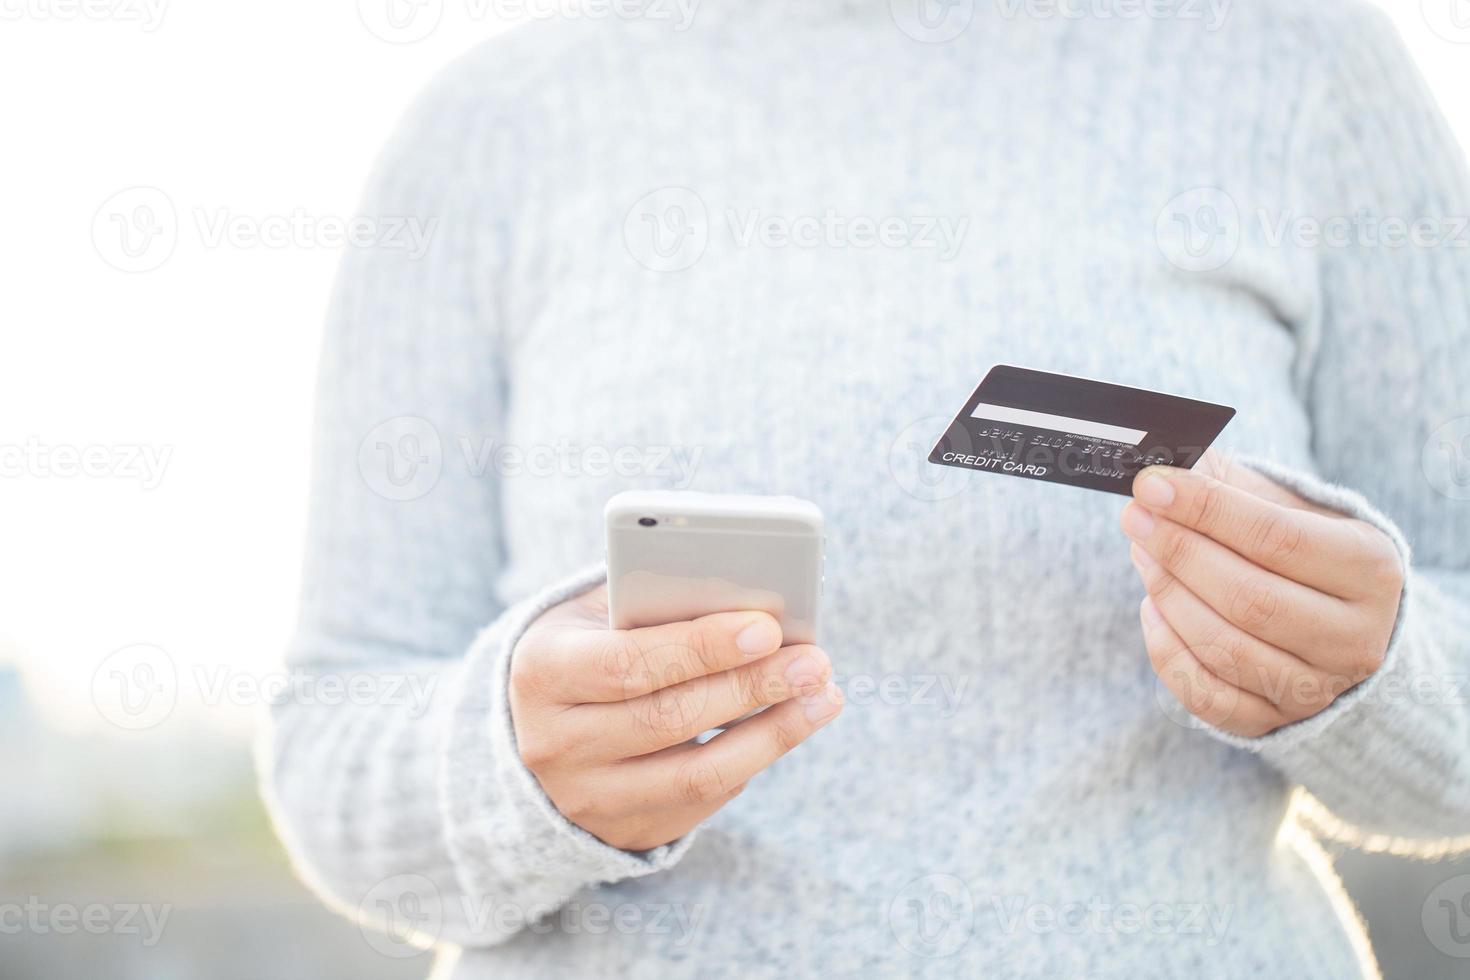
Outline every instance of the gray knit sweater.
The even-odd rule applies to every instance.
[[[1435,844],[1470,832],[1470,252],[1470,190],[1463,159],[1385,18],[1342,0],[1060,4],[707,0],[684,22],[671,2],[636,16],[564,19],[512,31],[456,63],[408,115],[371,182],[364,214],[435,221],[426,254],[381,243],[346,258],[326,337],[304,602],[290,661],[322,683],[276,706],[262,756],[271,811],[303,877],[364,925],[363,940],[391,956],[437,940],[454,977],[892,975],[1341,978],[1377,968],[1310,828]],[[688,838],[645,854],[616,851],[562,818],[518,759],[505,691],[509,650],[538,612],[598,581],[603,501],[632,487],[799,494],[820,504],[829,522],[824,636],[848,709]],[[987,368],[1000,361],[1166,390],[1239,407],[1222,444],[1311,498],[1378,523],[1414,558],[1386,665],[1322,715],[1254,741],[1195,724],[1153,677],[1137,623],[1140,596],[1113,495],[924,465],[920,457]]]

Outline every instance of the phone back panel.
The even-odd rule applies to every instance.
[[[822,578],[822,517],[815,505],[795,498],[642,491],[619,494],[610,500],[606,511],[610,617],[613,628],[633,628],[688,620],[716,612],[750,610],[768,611],[780,621],[785,644],[816,642]]]

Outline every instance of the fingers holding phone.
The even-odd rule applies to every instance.
[[[509,693],[519,755],[562,814],[612,846],[643,851],[681,837],[739,793],[750,779],[834,718],[843,707],[826,654],[811,643],[785,646],[778,621],[766,612],[719,612],[688,621],[624,630],[608,629],[604,588],[549,609],[522,637],[513,653]],[[701,745],[692,741],[697,735],[765,707]]]

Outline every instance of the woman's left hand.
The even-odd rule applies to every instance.
[[[1322,712],[1340,695],[1375,672],[1382,664],[1396,618],[1405,572],[1398,551],[1386,535],[1371,525],[1313,505],[1256,472],[1208,453],[1195,471],[1153,466],[1139,473],[1133,485],[1134,499],[1122,512],[1121,526],[1133,543],[1130,554],[1148,593],[1140,611],[1150,662],[1165,685],[1195,716],[1216,727],[1244,737],[1257,737]]]

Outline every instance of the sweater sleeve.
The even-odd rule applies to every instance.
[[[294,681],[274,709],[258,755],[271,816],[299,872],[332,906],[387,934],[376,941],[424,945],[441,938],[462,944],[493,945],[559,906],[584,885],[652,873],[678,859],[688,840],[641,854],[612,849],[561,816],[519,760],[506,695],[509,658],[518,638],[541,611],[600,582],[602,569],[572,570],[539,594],[507,606],[496,598],[504,553],[494,472],[478,472],[467,446],[501,441],[507,380],[502,332],[508,304],[504,290],[517,192],[516,113],[498,117],[494,90],[453,71],[411,111],[369,183],[363,214],[390,227],[404,219],[430,231],[426,248],[388,240],[350,250],[343,262],[328,319],[320,373],[312,496],[300,620],[287,657]]]
[[[1319,715],[1256,740],[1216,735],[1264,756],[1340,818],[1366,833],[1437,842],[1470,834],[1470,501],[1470,185],[1463,156],[1390,22],[1378,12],[1355,11],[1318,43],[1330,66],[1301,129],[1294,182],[1311,219],[1354,219],[1357,230],[1316,246],[1317,314],[1303,329],[1302,386],[1310,412],[1318,474],[1295,473],[1270,462],[1253,464],[1307,498],[1375,524],[1395,541],[1408,572],[1387,659],[1377,673]]]

